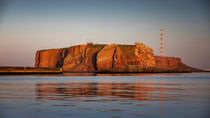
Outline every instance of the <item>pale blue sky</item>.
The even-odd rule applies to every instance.
[[[0,5],[0,66],[4,66],[8,65],[13,66],[34,66],[34,59],[36,50],[52,48],[57,48],[68,47],[73,45],[84,44],[87,42],[100,43],[105,43],[109,44],[113,43],[126,44],[133,44],[136,42],[141,42],[154,49],[155,55],[160,55],[160,28],[164,28],[164,56],[181,57],[184,63],[193,67],[202,68],[210,68],[210,50],[209,46],[210,42],[210,29],[209,4],[208,0],[4,0],[6,1],[1,0]]]

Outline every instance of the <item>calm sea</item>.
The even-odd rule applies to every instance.
[[[43,76],[39,75],[15,76],[0,76],[0,118],[137,118],[141,117],[150,118],[210,118],[210,73],[178,73],[174,74],[101,74],[97,75],[87,74],[72,74],[56,75],[52,76],[48,75]]]

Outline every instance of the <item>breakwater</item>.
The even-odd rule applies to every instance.
[[[0,74],[61,74],[62,72],[62,68],[51,68],[35,67],[0,67]]]

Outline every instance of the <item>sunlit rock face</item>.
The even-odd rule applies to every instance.
[[[36,55],[35,64],[36,67],[60,68],[63,68],[63,72],[176,72],[191,71],[193,69],[183,64],[179,58],[169,57],[164,57],[154,56],[153,50],[142,43],[138,42],[133,45],[121,45],[117,44],[103,45],[99,44],[93,45],[80,45],[74,46],[67,48],[57,49],[53,49],[37,51]]]
[[[153,50],[150,48],[146,46],[142,43],[137,42],[136,44],[135,53],[136,58],[137,62],[139,65],[139,66],[144,67],[153,67],[155,66],[155,62]]]
[[[36,56],[35,63],[35,67],[43,67],[54,68],[58,68],[63,66],[63,60],[66,56],[68,52],[68,50],[66,49],[48,49],[50,50],[45,50],[37,51]]]
[[[85,59],[85,51],[86,45],[81,45],[79,46],[74,46],[69,48],[69,52],[66,58],[64,59],[63,70],[68,70],[72,71],[83,70],[85,69],[84,63]]]
[[[155,56],[156,65],[157,67],[166,68],[177,68],[181,65],[179,64],[183,64],[182,63],[180,58],[171,57],[167,57]]]
[[[96,56],[99,51],[105,46],[103,45],[81,45],[77,46],[74,46],[69,48],[69,52],[67,56],[64,60],[63,69],[64,71],[73,72],[96,72],[97,68],[96,63]]]
[[[182,62],[180,58],[170,57],[155,56],[156,70],[156,72],[164,72],[162,71],[169,72],[190,72],[197,71],[201,71],[201,70],[193,68],[190,67],[186,65]]]
[[[136,43],[136,45],[120,45],[112,44],[105,47],[98,53],[97,58],[97,62],[98,72],[140,72],[141,70],[142,69],[148,67],[155,67],[155,63],[153,50],[150,48],[146,46],[141,43]]]
[[[96,57],[97,62],[95,63],[97,63],[97,67],[98,71],[112,71],[112,70],[114,67],[114,57],[116,53],[117,44],[116,46],[116,44],[113,44],[106,46],[97,54],[97,59]]]

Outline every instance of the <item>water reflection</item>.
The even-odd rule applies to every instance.
[[[68,98],[81,98],[78,100],[87,101],[85,97],[98,97],[98,100],[102,101],[111,100],[115,101],[126,100],[147,101],[164,101],[179,100],[175,98],[177,97],[175,96],[170,96],[170,94],[167,94],[169,91],[178,92],[183,89],[177,88],[178,84],[174,84],[154,83],[106,83],[100,82],[96,83],[86,82],[82,83],[70,82],[68,83],[37,83],[36,86],[36,91],[37,99],[57,100],[58,99],[72,100]],[[163,92],[166,92],[165,96]],[[109,98],[109,99],[105,99],[105,98]],[[89,98],[87,99],[90,100]]]
[[[72,101],[73,103],[77,101],[81,103],[82,102],[96,102],[103,103],[105,102],[111,104],[110,102],[119,102],[119,106],[123,105],[122,106],[122,108],[113,108],[105,109],[107,108],[98,109],[98,111],[103,112],[124,112],[129,110],[123,108],[126,104],[129,108],[132,105],[136,106],[136,110],[139,107],[146,107],[153,106],[154,108],[154,104],[149,103],[152,102],[158,102],[159,110],[159,115],[162,116],[164,111],[162,110],[163,106],[164,108],[163,101],[179,101],[179,94],[175,94],[184,90],[179,88],[179,84],[163,83],[165,82],[157,83],[134,83],[136,82],[130,83],[117,83],[95,82],[85,82],[81,83],[73,82],[69,82],[67,83],[37,83],[36,86],[36,96],[37,101],[50,100],[54,100],[59,101],[57,100],[66,101]],[[150,113],[144,112],[142,113],[136,113],[135,116],[150,116],[157,115],[157,113]],[[78,106],[74,104],[64,104],[61,106],[76,107]],[[87,108],[79,109],[80,110],[86,110],[90,111],[91,110],[88,106]],[[173,94],[169,93],[173,92]]]
[[[166,117],[175,118],[200,118],[198,117],[208,118],[209,103],[210,97],[209,98],[210,88],[209,90],[210,81],[209,76],[199,76],[192,74],[188,74],[190,75],[159,77],[161,76],[153,77],[134,77],[130,76],[120,77],[78,77],[36,77],[38,76],[30,77],[26,76],[18,77],[8,77],[0,78],[0,116],[7,118],[13,117],[17,118],[40,117],[48,117],[67,118],[71,117],[84,118],[88,117],[112,118],[116,117],[125,118],[135,118],[139,117],[158,118]]]

